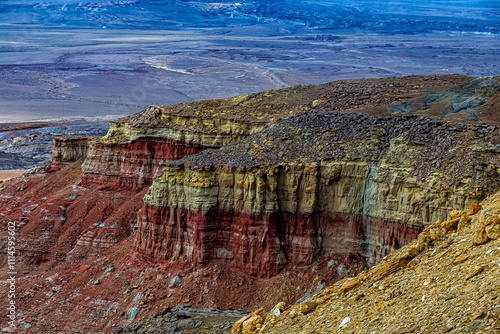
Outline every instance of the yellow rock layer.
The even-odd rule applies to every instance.
[[[323,161],[317,164],[294,163],[285,165],[242,168],[233,168],[225,166],[218,166],[204,170],[193,169],[187,165],[169,165],[164,168],[163,175],[155,180],[144,199],[146,204],[161,207],[183,208],[203,213],[212,210],[232,210],[243,213],[270,213],[278,211],[302,214],[306,213],[347,214],[362,215],[414,225],[424,226],[444,217],[452,209],[462,209],[480,201],[472,190],[443,184],[440,175],[436,173],[424,181],[418,181],[413,177],[408,177],[408,169],[395,167],[386,163],[375,164],[371,162],[336,161]]]

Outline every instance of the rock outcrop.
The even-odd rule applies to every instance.
[[[140,190],[151,185],[153,179],[161,174],[161,169],[160,162],[165,161],[176,160],[186,156],[201,152],[204,148],[202,145],[190,144],[185,143],[163,138],[140,138],[129,143],[109,143],[105,141],[94,141],[90,146],[87,156],[82,165],[83,185],[99,184],[115,190],[126,189],[133,189]]]
[[[474,332],[495,333],[500,332],[500,309],[497,301],[500,296],[499,267],[499,257],[500,235],[491,231],[499,229],[500,193],[496,193],[478,205],[463,211],[452,211],[445,221],[437,221],[425,229],[414,242],[390,254],[379,264],[353,278],[347,278],[330,287],[308,300],[290,307],[278,317],[261,321],[257,328],[247,333],[366,333],[377,332],[398,333],[421,332],[464,333]]]
[[[500,166],[500,131],[494,126],[453,125],[423,117],[369,117],[361,114],[319,111],[299,115],[277,122],[265,130],[217,150],[206,150],[199,154],[166,164],[163,175],[156,179],[144,198],[145,205],[140,214],[136,248],[145,258],[166,261],[182,259],[195,265],[214,260],[230,263],[249,274],[263,276],[274,275],[287,265],[307,265],[321,257],[352,252],[364,254],[370,264],[374,264],[389,252],[413,240],[422,228],[439,219],[443,219],[449,210],[462,209],[476,203],[499,187],[497,170]]]
[[[178,334],[190,332],[197,333],[202,332],[212,334],[220,334],[227,333],[231,328],[235,321],[236,321],[248,312],[232,310],[221,311],[215,308],[205,309],[197,309],[189,305],[180,305],[173,308],[168,308],[153,315],[132,324],[124,328],[120,327],[113,331],[114,334],[125,333],[167,333]]]
[[[85,159],[87,155],[87,152],[89,147],[89,143],[93,138],[95,139],[98,137],[78,136],[54,136],[53,140],[52,153],[52,164],[61,164],[70,163]]]
[[[407,101],[399,105],[388,106],[388,108],[392,113],[401,114],[408,114],[423,115],[429,117],[437,117],[447,121],[454,121],[470,123],[478,123],[500,125],[497,113],[498,104],[500,100],[498,93],[500,90],[500,81],[498,76],[477,78],[450,89],[439,92],[435,92],[427,93]]]
[[[98,136],[102,136],[106,134],[109,127],[108,122],[97,122],[99,123],[73,124],[49,124],[45,123],[33,124],[21,124],[9,126],[0,129],[0,169],[29,169],[42,166],[49,163],[68,163],[78,159],[83,158],[85,149],[85,137]]]
[[[126,329],[134,317],[150,316],[166,307],[189,303],[201,307],[249,309],[256,305],[270,309],[280,300],[289,305],[299,298],[317,294],[328,285],[371,266],[390,252],[416,239],[420,232],[435,221],[444,220],[420,237],[416,251],[420,252],[447,233],[468,223],[461,215],[446,220],[447,212],[472,206],[499,189],[500,142],[499,129],[494,125],[498,118],[498,77],[475,79],[459,76],[418,77],[344,81],[315,86],[302,86],[221,100],[195,102],[171,106],[153,106],[139,113],[112,123],[106,137],[57,139],[53,167],[41,168],[0,184],[0,221],[15,221],[19,229],[16,237],[20,245],[19,289],[26,292],[17,304],[25,313],[19,323],[32,333],[109,331],[120,326]],[[270,316],[261,310],[241,323],[241,330],[254,331],[279,318],[286,307],[279,303]],[[487,244],[499,234],[494,218],[475,225],[474,245]],[[406,267],[411,259],[398,257],[397,261],[384,264],[380,279]],[[362,280],[343,283],[341,291],[346,295],[364,286]],[[313,314],[320,303],[313,300],[301,306],[302,313]],[[424,100],[429,112],[419,111]],[[462,108],[455,114],[449,106]],[[462,88],[465,98],[459,101]]]
[[[342,81],[315,86],[300,86],[220,100],[211,100],[179,104],[172,106],[152,106],[134,115],[111,122],[107,135],[101,138],[65,137],[55,137],[52,163],[69,163],[85,157],[82,167],[84,185],[97,184],[114,189],[124,188],[139,190],[146,188],[161,172],[160,162],[175,160],[197,153],[207,148],[218,148],[238,141],[261,130],[280,119],[313,109],[342,110],[340,109],[359,110],[382,104],[399,103],[429,90],[442,90],[470,81],[466,76],[453,76],[398,78]]]

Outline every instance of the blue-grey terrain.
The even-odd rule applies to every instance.
[[[76,135],[83,134],[91,136],[101,136],[105,135],[108,129],[108,122],[93,122],[91,123],[58,125],[39,128],[35,129],[0,132],[0,170],[8,170],[27,169],[43,165],[51,160],[52,142],[53,135]]]
[[[115,1],[65,0],[2,0],[0,6],[0,123],[9,122],[75,120],[107,120],[133,113],[152,104],[170,104],[187,101],[225,97],[300,84],[316,84],[341,79],[455,73],[477,76],[493,75],[500,73],[500,4],[496,1],[297,1],[198,1],[130,0]]]

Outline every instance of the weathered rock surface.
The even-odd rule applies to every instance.
[[[193,333],[224,334],[229,332],[234,322],[240,319],[246,312],[242,311],[230,310],[223,311],[215,308],[203,309],[198,309],[193,307],[189,304],[185,305],[180,305],[172,308],[168,308],[125,327],[119,327],[112,332],[116,334],[123,333],[153,333],[186,334]]]
[[[51,162],[53,157],[55,162],[62,158],[68,162],[76,158],[82,158],[82,148],[71,148],[70,141],[60,140],[63,135],[75,139],[79,136],[101,136],[105,135],[109,127],[108,123],[100,122],[99,123],[81,124],[21,124],[10,126],[0,127],[0,170],[17,169],[29,169],[41,166]],[[69,145],[67,153],[62,153],[66,150],[65,145]],[[58,142],[54,143],[54,137],[59,138]],[[54,156],[50,155],[54,152]]]
[[[498,76],[489,77],[476,78],[457,87],[439,92],[428,93],[418,97],[409,100],[402,104],[389,107],[389,110],[394,113],[422,115],[441,118],[446,121],[455,121],[471,123],[479,122],[485,124],[489,124],[500,125],[500,121],[496,112],[500,98],[497,93],[500,91],[500,81]]]
[[[500,238],[496,235],[489,235],[484,242],[476,243],[477,232],[489,226],[497,226],[500,209],[500,192],[481,202],[482,209],[473,208],[459,212],[461,224],[455,224],[455,210],[445,222],[438,221],[426,228],[414,242],[390,254],[379,264],[353,278],[344,280],[324,290],[310,300],[291,307],[273,321],[266,321],[260,330],[255,330],[251,333],[403,333],[416,332],[457,333],[496,333],[500,331],[499,301],[500,293],[499,269],[500,253]],[[306,315],[301,311],[307,303],[316,303],[315,309]],[[427,240],[423,246],[422,240]],[[431,232],[438,230],[442,233]]]
[[[267,129],[218,150],[206,150],[199,154],[166,164],[163,175],[155,180],[145,197],[137,235],[137,249],[148,260],[181,259],[197,265],[213,260],[231,263],[248,274],[264,276],[274,275],[287,265],[307,265],[321,257],[337,254],[359,253],[366,257],[369,264],[374,264],[389,252],[413,240],[421,229],[436,220],[443,219],[450,210],[464,208],[476,203],[499,188],[497,169],[500,165],[500,130],[494,126],[454,125],[422,117],[371,117],[355,113],[317,111],[299,115],[277,122]]]
[[[87,157],[82,166],[84,184],[94,183],[116,189],[123,187],[140,190],[150,185],[154,177],[161,173],[159,162],[174,160],[199,152],[206,148],[219,148],[230,143],[236,142],[263,129],[278,120],[293,114],[319,108],[331,110],[347,109],[358,110],[381,104],[396,104],[429,90],[443,90],[471,80],[467,77],[454,75],[450,76],[400,78],[341,81],[315,86],[300,86],[220,100],[201,101],[170,106],[152,106],[140,113],[111,122],[108,134],[100,139],[89,139],[85,145],[85,138],[61,137],[55,139],[53,163],[71,162],[78,158]]]
[[[18,322],[30,333],[109,331],[174,305],[190,303],[198,307],[253,309],[255,305],[270,310],[279,300],[289,305],[301,297],[309,298],[340,278],[355,274],[416,237],[423,228],[441,218],[446,224],[435,226],[419,237],[413,253],[421,253],[455,229],[460,231],[472,224],[460,211],[498,190],[498,130],[495,126],[496,77],[485,79],[486,88],[464,76],[438,76],[345,81],[316,86],[302,86],[216,101],[202,101],[173,106],[154,106],[140,113],[114,122],[106,136],[89,141],[85,159],[71,162],[84,156],[83,144],[74,141],[55,149],[58,163],[0,184],[0,221],[15,221],[18,227],[20,290],[24,292],[17,305],[24,312]],[[473,112],[476,118],[455,117],[458,113],[434,113],[431,118],[417,117],[418,109],[402,108],[404,103],[418,103],[418,95],[435,89],[436,102],[426,101],[436,111],[449,94],[453,106],[459,105],[460,88],[469,91],[464,103],[479,98],[481,103],[460,110]],[[474,245],[487,245],[499,235],[496,221],[474,224]],[[408,257],[386,263],[376,276],[382,279],[408,266]],[[280,319],[261,313],[244,327],[247,331],[265,327],[266,319]],[[309,300],[300,313],[308,317],[321,309],[321,302]],[[361,280],[341,284],[346,295],[361,289]],[[339,321],[345,329],[356,320],[345,316]],[[468,262],[468,256],[456,255],[456,265]],[[448,211],[455,209],[452,219],[445,219]]]
[[[57,263],[77,260],[99,252],[122,240],[131,234],[136,221],[136,216],[143,193],[127,190],[116,193],[105,190],[98,185],[81,187],[81,160],[73,163],[61,164],[55,169],[50,166],[33,170],[21,177],[3,183],[0,197],[2,232],[6,232],[8,221],[14,222],[18,229],[16,236],[19,255],[18,268],[19,272],[29,273],[39,267],[41,270]],[[2,243],[0,249],[5,252],[6,246]],[[6,262],[2,260],[0,264],[5,269]]]
[[[151,184],[153,179],[161,174],[162,167],[159,165],[163,161],[176,160],[189,155],[202,151],[205,147],[198,145],[185,143],[163,138],[140,138],[129,143],[110,143],[98,141],[92,142],[82,166],[83,180],[83,185],[99,184],[108,187],[117,191],[121,189],[134,189],[139,190],[143,189]]]
[[[81,159],[85,159],[87,155],[87,151],[89,147],[89,142],[94,138],[86,136],[53,136],[52,157],[52,163],[56,164],[67,163],[71,163],[77,161]]]

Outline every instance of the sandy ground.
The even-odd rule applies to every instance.
[[[21,176],[27,170],[0,170],[0,181],[5,181],[15,177]]]

